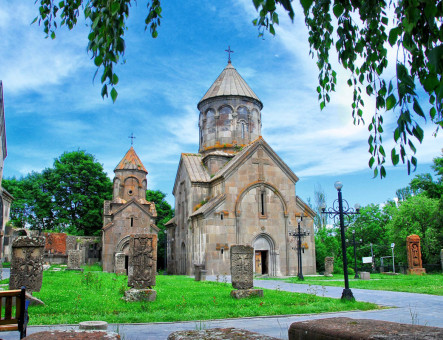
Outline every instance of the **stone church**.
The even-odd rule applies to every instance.
[[[175,198],[175,217],[167,223],[167,251],[168,273],[193,275],[195,265],[203,265],[209,275],[218,275],[230,274],[230,247],[236,244],[253,246],[255,251],[254,266],[256,274],[273,276],[292,275],[297,274],[296,240],[287,234],[296,229],[298,219],[304,216],[301,226],[310,232],[310,236],[303,238],[303,274],[315,274],[315,248],[313,224],[314,213],[296,194],[296,184],[299,179],[261,136],[261,111],[263,104],[229,61],[225,68],[197,105],[199,112],[199,153],[181,153],[173,191]]]
[[[132,146],[114,170],[115,175],[113,183],[113,197],[112,201],[104,201],[104,225],[102,229],[102,242],[103,246],[102,257],[103,270],[107,272],[115,272],[115,259],[116,255],[124,255],[126,271],[128,267],[129,245],[130,234],[158,234],[159,229],[155,224],[157,214],[154,202],[146,201],[147,180],[146,177],[148,173]]]

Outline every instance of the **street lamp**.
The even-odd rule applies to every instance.
[[[354,278],[357,279],[359,279],[359,276],[357,270],[357,264],[356,249],[355,234],[355,230],[352,230],[353,238],[354,257],[354,268],[355,274]],[[358,211],[360,208],[358,204],[356,204],[356,210]],[[360,239],[360,243],[362,243],[362,239]],[[358,209],[357,207],[358,205]]]
[[[343,265],[345,284],[345,288],[342,293],[342,299],[353,300],[355,299],[349,286],[348,274],[347,265],[347,261],[346,246],[344,226],[344,215],[348,216],[356,214],[359,214],[360,207],[357,203],[355,206],[355,211],[353,208],[349,208],[348,202],[342,198],[342,194],[341,190],[343,185],[340,181],[336,181],[334,185],[338,192],[338,199],[333,202],[333,207],[328,209],[326,212],[326,206],[323,204],[321,208],[322,209],[322,213],[330,215],[334,218],[339,217],[341,237],[342,250],[343,256]],[[345,204],[345,207],[342,205]]]
[[[297,241],[298,247],[297,251],[298,257],[298,272],[297,276],[300,280],[304,280],[304,278],[302,272],[302,253],[301,255],[302,250],[301,243],[301,238],[309,235],[309,231],[301,230],[301,223],[303,216],[302,216],[297,219],[298,225],[298,231],[296,232],[289,232],[289,236],[297,237],[298,239],[298,243]]]

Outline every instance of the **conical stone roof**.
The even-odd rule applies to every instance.
[[[229,96],[241,96],[250,98],[254,99],[259,102],[259,106],[263,107],[263,105],[258,97],[252,90],[245,81],[240,75],[230,62],[225,68],[203,97],[198,104],[198,108],[201,103],[208,99],[216,97]]]
[[[119,170],[139,170],[148,173],[132,146],[131,147],[123,158],[114,170],[114,171]]]

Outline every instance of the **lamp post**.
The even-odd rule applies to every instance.
[[[352,230],[353,238],[354,257],[354,268],[355,274],[354,278],[357,279],[359,279],[359,276],[357,270],[357,264],[356,249],[355,234],[355,230]],[[360,239],[360,244],[362,241],[362,239]]]
[[[357,203],[355,206],[355,211],[353,208],[349,208],[348,202],[342,198],[342,194],[341,190],[343,185],[340,181],[336,181],[334,186],[338,192],[338,199],[334,201],[333,206],[326,211],[326,207],[324,204],[322,207],[322,213],[330,215],[334,218],[339,217],[341,238],[342,251],[343,255],[343,265],[345,284],[345,289],[343,290],[341,299],[354,300],[354,297],[350,288],[349,289],[349,284],[347,262],[346,246],[344,220],[344,215],[348,216],[356,214],[359,214],[360,207]],[[345,204],[345,207],[342,205]]]
[[[298,238],[297,242],[298,248],[297,246],[298,262],[298,272],[297,276],[300,280],[304,280],[304,278],[302,272],[302,255],[301,238],[309,235],[309,231],[301,230],[301,222],[303,217],[301,215],[301,217],[297,219],[298,225],[298,231],[290,232],[289,231],[289,236],[297,237]]]

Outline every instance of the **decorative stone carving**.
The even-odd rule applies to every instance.
[[[117,274],[126,274],[125,261],[126,254],[119,252],[115,254],[115,267],[114,272]]]
[[[155,286],[157,263],[157,235],[153,234],[136,234],[134,235],[130,235],[129,246],[129,250],[130,254],[129,258],[128,279],[128,286],[135,288],[142,289],[153,286]]]
[[[33,237],[23,236],[17,238],[12,245],[12,258],[10,280],[9,285],[9,289],[19,289],[23,286],[25,286],[28,292],[39,292],[42,284],[43,262],[44,249],[45,245],[45,237]]]
[[[70,270],[81,270],[82,258],[81,250],[69,250],[68,253],[68,258],[67,269]]]
[[[76,250],[77,246],[77,240],[76,236],[68,235],[66,238],[66,249],[67,251],[72,250]]]
[[[250,246],[244,245],[232,245],[230,251],[231,268],[231,272],[232,286],[236,289],[249,289],[253,288],[253,260],[254,248]]]
[[[334,275],[332,275],[334,268],[334,257],[325,257],[325,269],[324,276],[328,276],[329,277]]]
[[[407,237],[406,242],[407,240],[408,263],[408,274],[416,274],[420,275],[427,272],[422,266],[421,250],[420,243],[420,237],[414,234]]]

